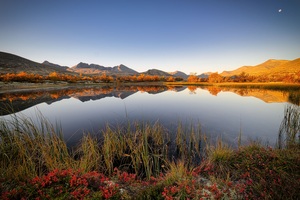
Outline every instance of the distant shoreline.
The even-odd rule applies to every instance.
[[[89,82],[83,83],[71,83],[60,81],[58,82],[37,83],[23,82],[10,82],[8,83],[0,82],[0,93],[13,92],[35,91],[38,90],[49,90],[61,88],[83,87],[95,87],[100,86],[98,87],[109,86],[113,87],[118,86],[128,86],[132,85],[147,86],[155,85],[156,86],[165,86],[164,82],[150,82],[122,83],[113,82],[109,83],[87,83]]]
[[[265,83],[219,83],[195,82],[126,82],[118,83],[120,82],[102,83],[71,83],[61,81],[57,82],[36,83],[24,82],[11,82],[7,83],[3,82],[0,82],[0,93],[13,92],[33,91],[38,90],[48,90],[60,88],[78,87],[97,86],[112,86],[112,87],[125,85],[123,86],[138,85],[145,86],[149,85],[162,86],[178,86],[182,85],[187,86],[204,86],[227,87],[250,88],[272,89],[285,90],[293,90],[300,89],[300,84],[292,83],[273,82]]]
[[[228,82],[218,83],[198,82],[167,82],[164,84],[169,85],[176,85],[195,86],[205,86],[224,87],[230,87],[245,88],[249,88],[268,89],[288,90],[292,89],[292,90],[296,89],[300,89],[300,84],[296,83],[292,83],[274,82],[266,82],[260,83],[246,82],[241,83],[237,82]]]

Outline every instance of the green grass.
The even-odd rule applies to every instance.
[[[10,120],[0,121],[0,199],[19,199],[24,196],[30,199],[40,198],[45,199],[155,199],[247,199],[298,199],[300,189],[300,145],[296,137],[287,136],[294,139],[293,145],[289,145],[291,140],[284,140],[285,144],[280,148],[265,147],[258,143],[252,143],[248,146],[241,146],[234,150],[219,139],[216,144],[207,144],[205,135],[201,133],[200,128],[188,127],[184,127],[179,123],[175,137],[171,136],[169,132],[158,122],[154,124],[144,123],[129,123],[123,127],[115,127],[107,126],[102,132],[100,139],[87,134],[83,137],[76,148],[69,149],[62,137],[61,129],[51,124],[41,115],[38,124],[30,119],[15,116]],[[285,116],[291,116],[296,107],[290,107]],[[288,132],[293,129],[283,129]]]

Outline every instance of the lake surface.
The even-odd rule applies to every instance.
[[[290,94],[286,92],[255,89],[245,89],[206,87],[184,86],[133,86],[111,87],[107,86],[105,87],[91,87],[51,89],[35,91],[19,92],[12,92],[0,93],[0,102],[2,108],[0,119],[8,119],[11,117],[5,108],[9,105],[13,108],[17,115],[21,115],[35,119],[38,117],[37,113],[41,112],[44,117],[54,124],[58,122],[61,126],[63,131],[64,137],[69,144],[73,144],[79,140],[84,132],[89,132],[95,134],[101,134],[101,130],[108,124],[115,126],[127,125],[128,121],[133,122],[145,122],[154,123],[158,121],[173,134],[176,130],[179,123],[188,129],[192,124],[195,125],[201,124],[202,131],[213,141],[219,138],[233,146],[237,145],[238,138],[240,133],[242,134],[242,143],[247,143],[251,140],[259,140],[264,144],[275,145],[278,135],[278,131],[284,114],[284,110],[290,99]]]

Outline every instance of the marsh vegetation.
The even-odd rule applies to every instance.
[[[299,124],[299,107],[287,107],[279,134],[281,148],[273,148],[264,146],[256,142],[234,149],[220,139],[215,143],[210,143],[206,135],[201,132],[201,127],[192,125],[186,128],[179,123],[175,137],[169,134],[167,129],[157,122],[153,124],[136,122],[120,127],[112,127],[108,125],[102,131],[101,137],[94,137],[87,133],[75,147],[69,148],[63,139],[60,127],[49,123],[43,116],[39,115],[39,125],[28,118],[21,118],[16,116],[9,121],[1,121],[0,128],[0,190],[2,199],[17,199],[21,198],[30,199],[36,198],[49,199],[57,198],[86,199],[194,199],[204,198],[227,199],[297,199],[299,194],[300,163]]]

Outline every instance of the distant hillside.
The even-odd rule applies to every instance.
[[[105,73],[103,72],[107,73],[112,68],[107,68],[103,66],[95,64],[89,64],[81,62],[80,63],[70,68],[71,71],[79,73],[88,74],[94,74]]]
[[[274,69],[274,72],[280,73],[283,72],[293,73],[298,72],[300,71],[300,58],[293,60],[278,66]]]
[[[145,72],[142,73],[145,74],[150,75],[165,76],[172,76],[172,75],[168,73],[161,70],[155,69],[151,69]]]
[[[207,72],[203,73],[197,76],[200,78],[208,78],[209,76],[210,75],[214,72]]]
[[[225,71],[220,74],[223,76],[229,76],[238,75],[243,72],[247,73],[247,74],[256,76],[261,75],[269,75],[281,73],[294,73],[300,71],[300,58],[291,61],[285,60],[279,60],[271,59],[261,64],[254,66],[244,66],[232,71]]]
[[[66,66],[61,66],[57,64],[51,63],[47,61],[45,61],[41,64],[53,67],[64,68],[66,70],[70,68]]]
[[[0,52],[0,73],[18,73],[23,71],[29,73],[39,74],[44,75],[50,75],[48,74],[52,72],[65,73],[70,73],[64,67],[56,66],[49,64],[50,63],[42,64],[38,63],[15,55],[3,52]]]
[[[69,70],[71,70],[78,73],[89,74],[103,74],[101,73],[124,75],[131,75],[138,74],[138,72],[123,65],[122,64],[114,67],[105,67],[100,65],[94,64],[81,63],[83,62],[80,63],[74,66]]]
[[[187,79],[189,76],[183,72],[179,71],[174,71],[176,72],[169,72],[169,74],[174,75],[172,76],[179,77],[185,79]]]
[[[122,64],[117,66],[116,66],[111,69],[111,71],[112,73],[125,74],[131,75],[138,74],[138,72]]]

